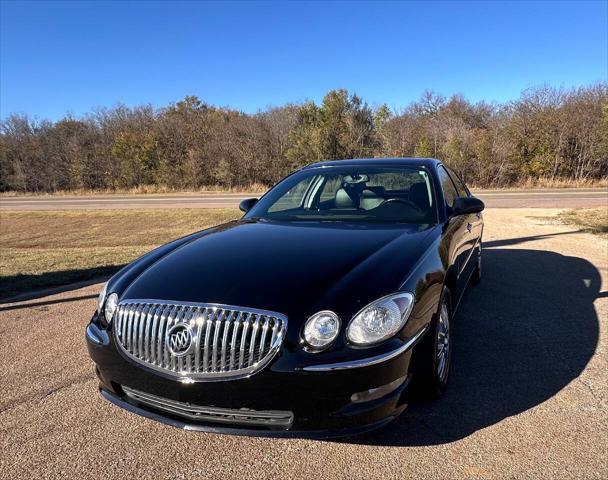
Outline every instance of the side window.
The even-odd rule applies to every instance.
[[[454,199],[459,196],[459,195],[450,177],[445,169],[441,165],[438,169],[439,180],[442,186],[443,191],[446,204],[450,207],[452,207],[454,203]]]
[[[328,176],[324,184],[320,193],[319,201],[324,202],[330,200],[334,200],[337,190],[341,188],[343,176],[339,175],[334,176]]]
[[[460,197],[465,197],[469,196],[469,194],[468,190],[465,185],[457,174],[451,169],[446,167],[446,171],[447,170],[455,185],[458,193]]]
[[[296,209],[301,207],[306,193],[311,183],[317,177],[310,176],[297,184],[288,191],[268,209],[269,213],[282,211]]]

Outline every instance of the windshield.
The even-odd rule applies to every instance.
[[[437,223],[437,216],[432,184],[428,172],[422,168],[407,167],[389,168],[363,166],[323,167],[302,170],[282,181],[264,196],[244,217],[281,221],[358,221],[365,222],[431,224]]]

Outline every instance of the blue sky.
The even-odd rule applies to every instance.
[[[398,110],[430,89],[446,95],[461,93],[472,100],[504,101],[516,98],[523,89],[546,82],[555,86],[572,87],[608,79],[608,2],[414,2],[394,3],[338,2],[259,2],[213,3],[191,2],[2,2],[0,21],[0,116],[16,111],[54,120],[69,112],[78,116],[98,106],[152,104],[158,107],[194,94],[207,102],[251,112],[270,106],[310,99],[319,101],[330,88],[348,88],[375,106],[384,102]]]

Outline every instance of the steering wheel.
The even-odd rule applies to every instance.
[[[412,207],[418,211],[422,211],[420,207],[415,203],[413,201],[400,198],[391,198],[386,200],[385,200],[378,206],[383,206],[385,205],[399,203]]]

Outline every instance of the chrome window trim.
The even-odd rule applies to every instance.
[[[313,365],[306,366],[302,368],[303,371],[312,372],[324,372],[357,368],[361,368],[371,366],[388,361],[404,353],[415,345],[418,341],[428,330],[429,324],[427,324],[416,333],[412,337],[399,347],[386,353],[371,357],[351,361],[339,362],[329,364]]]
[[[165,312],[165,319],[170,318],[168,314],[180,307],[188,307],[197,308],[201,311],[210,310],[214,313],[219,309],[225,312],[232,311],[238,314],[229,318],[234,322],[240,320],[242,325],[243,321],[253,316],[262,316],[280,321],[279,327],[276,321],[273,330],[273,336],[267,353],[253,364],[248,363],[240,369],[238,359],[234,370],[198,372],[194,371],[173,371],[156,363],[167,364],[169,359],[167,350],[164,345],[168,322],[162,322],[156,335],[158,344],[157,353],[164,352],[164,363],[162,358],[152,362],[139,358],[133,353],[129,352],[128,348],[133,348],[132,341],[136,336],[130,331],[127,336],[128,344],[126,349],[119,337],[119,332],[115,325],[127,326],[127,322],[122,319],[122,309],[120,322],[112,322],[110,327],[113,331],[113,339],[119,350],[126,358],[142,366],[184,383],[221,381],[246,378],[261,370],[269,364],[279,351],[287,334],[288,320],[287,316],[277,312],[253,308],[215,303],[203,303],[182,301],[151,299],[133,299],[129,298],[119,300],[115,317],[119,316],[119,308],[131,305],[140,305],[152,306],[155,311],[160,309],[161,319]],[[202,324],[198,327],[196,335],[193,339],[196,343],[196,358],[209,347],[200,343],[202,338],[207,336],[202,331],[206,326],[210,327],[209,318],[206,325]],[[126,312],[132,317],[134,310],[130,309]],[[205,343],[213,342],[211,338],[206,338]],[[217,319],[213,316],[213,322]],[[188,318],[193,319],[191,314]]]

